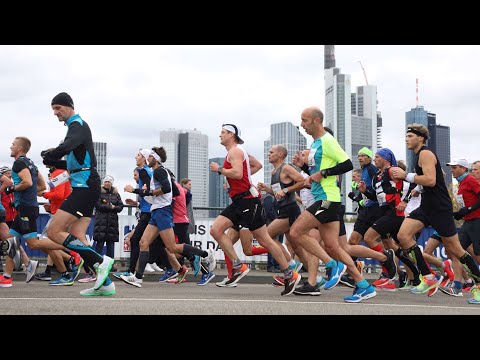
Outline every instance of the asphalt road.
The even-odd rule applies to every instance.
[[[404,314],[415,315],[480,315],[480,305],[471,305],[466,302],[471,294],[457,298],[445,295],[439,291],[431,299],[424,295],[414,295],[409,292],[385,292],[377,291],[378,296],[358,304],[348,304],[343,301],[343,297],[352,294],[352,289],[340,285],[330,290],[322,290],[321,296],[300,296],[292,295],[284,297],[280,295],[281,289],[266,283],[267,276],[258,277],[255,283],[240,283],[237,288],[220,288],[214,285],[214,281],[221,281],[223,276],[219,275],[211,283],[204,286],[197,286],[191,279],[184,284],[162,284],[155,281],[144,281],[143,288],[136,288],[119,280],[115,281],[117,294],[109,297],[81,297],[79,291],[93,286],[93,283],[83,284],[77,282],[71,286],[50,286],[45,282],[34,280],[27,285],[24,281],[24,274],[17,276],[12,288],[0,288],[0,300],[3,315],[142,315],[304,315],[400,315]]]

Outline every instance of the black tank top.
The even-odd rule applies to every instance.
[[[421,204],[420,206],[424,212],[428,214],[434,212],[453,212],[452,202],[447,189],[438,157],[431,149],[426,146],[423,146],[416,155],[415,162],[415,171],[417,175],[423,175],[422,168],[418,164],[419,155],[421,151],[426,150],[432,151],[437,161],[435,166],[436,174],[436,183],[434,187],[423,186],[424,192],[422,195]]]
[[[280,177],[281,172],[285,164],[284,162],[272,175],[271,178],[271,185],[278,184],[280,184],[281,189],[294,185],[293,181],[287,184],[281,182]],[[281,207],[295,203],[296,203],[295,192],[288,192],[283,199],[279,201],[277,199],[277,207]]]

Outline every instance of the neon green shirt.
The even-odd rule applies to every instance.
[[[308,160],[308,164],[311,175],[324,169],[328,169],[333,167],[340,163],[347,161],[350,158],[340,146],[335,138],[327,132],[325,134],[314,141],[311,146]],[[329,176],[326,178],[322,178],[321,182],[313,182],[312,187],[312,193],[316,201],[325,200],[336,202],[340,202],[340,189],[337,185],[336,176]]]

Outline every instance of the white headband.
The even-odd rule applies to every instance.
[[[157,162],[161,162],[160,160],[160,156],[154,151],[152,151],[152,153],[150,155],[155,158]]]

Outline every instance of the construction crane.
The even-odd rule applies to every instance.
[[[366,72],[360,60],[357,62],[359,62],[363,72],[366,84],[368,87],[368,81],[367,77]]]

